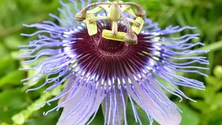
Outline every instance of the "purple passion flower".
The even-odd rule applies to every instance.
[[[26,53],[20,57],[25,59],[24,64],[28,66],[22,70],[35,70],[36,74],[29,78],[24,79],[25,84],[30,84],[38,82],[41,78],[45,77],[45,82],[37,88],[29,89],[28,91],[36,90],[44,86],[48,86],[47,91],[53,90],[60,85],[64,85],[64,89],[56,96],[44,103],[49,104],[54,101],[60,100],[58,106],[45,113],[45,115],[54,110],[63,109],[62,114],[56,125],[89,125],[95,117],[101,104],[104,115],[104,125],[128,125],[126,114],[126,105],[128,101],[131,104],[135,119],[141,125],[142,123],[136,109],[136,105],[140,106],[145,112],[150,121],[150,125],[155,121],[162,125],[179,125],[181,121],[180,110],[164,93],[167,92],[179,97],[181,102],[183,97],[192,101],[177,87],[182,86],[203,90],[205,87],[203,83],[199,81],[178,75],[178,73],[196,73],[205,76],[207,76],[198,70],[206,70],[208,69],[198,65],[207,65],[209,62],[201,54],[207,53],[207,51],[191,49],[204,44],[199,42],[195,43],[189,43],[190,40],[198,38],[198,34],[187,34],[176,38],[171,36],[184,30],[192,30],[196,28],[187,26],[183,27],[175,26],[170,26],[164,29],[160,29],[156,23],[152,23],[148,18],[145,18],[146,12],[138,5],[131,2],[99,2],[91,4],[91,1],[86,2],[81,0],[82,10],[78,8],[76,1],[70,0],[74,5],[74,7],[78,13],[74,14],[71,10],[69,6],[60,1],[60,2],[67,10],[58,9],[65,17],[65,21],[52,14],[49,15],[58,21],[60,26],[50,21],[43,21],[43,23],[38,23],[24,26],[39,29],[34,34],[21,34],[24,36],[38,36],[37,40],[32,41],[27,45],[19,46]],[[130,8],[134,5],[135,9]]]

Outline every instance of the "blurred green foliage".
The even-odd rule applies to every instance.
[[[56,8],[61,7],[58,0],[0,0],[0,125],[17,125],[21,124],[30,125],[39,125],[39,121],[41,121],[41,125],[54,125],[59,118],[60,112],[53,112],[45,117],[41,114],[56,105],[54,102],[51,106],[43,106],[36,109],[36,105],[50,98],[60,91],[61,88],[48,93],[42,93],[43,89],[26,94],[25,90],[31,86],[23,86],[23,84],[19,81],[31,74],[17,69],[23,66],[18,59],[19,52],[17,46],[26,44],[35,37],[27,38],[19,36],[21,32],[30,33],[36,29],[28,29],[23,27],[22,24],[27,24],[49,20],[55,21],[48,16],[48,12],[60,16]],[[203,81],[206,86],[206,90],[202,91],[186,88],[181,88],[186,94],[192,98],[197,100],[197,102],[192,102],[185,99],[182,103],[178,103],[178,99],[174,97],[170,97],[176,102],[183,112],[182,115],[183,119],[181,125],[222,125],[222,66],[222,39],[222,0],[141,0],[137,0],[136,3],[140,4],[147,12],[147,16],[154,22],[158,22],[160,27],[163,28],[169,25],[177,25],[184,26],[188,25],[197,27],[197,30],[192,32],[200,34],[200,40],[207,45],[201,49],[211,50],[207,56],[210,62],[210,70],[206,73],[210,76],[207,79],[197,75],[193,76],[189,74],[183,74],[189,77]],[[102,125],[103,121],[102,111],[100,111],[97,116],[92,125]],[[137,108],[142,120],[144,124],[148,124],[146,116],[142,110],[138,106]],[[128,118],[130,125],[137,125],[134,120],[133,113],[129,111]],[[127,110],[131,110],[129,105]]]

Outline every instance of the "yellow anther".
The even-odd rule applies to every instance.
[[[133,23],[132,30],[137,34],[139,34],[141,31],[143,27],[144,22],[143,18],[139,17],[137,17],[136,20],[137,23],[138,21],[140,25],[139,26],[134,24]]]
[[[86,18],[86,22],[88,33],[90,36],[95,35],[97,32],[97,23],[95,22],[90,22],[90,20],[95,18],[94,14],[87,14]]]

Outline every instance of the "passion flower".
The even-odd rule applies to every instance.
[[[185,98],[193,101],[177,88],[181,86],[204,90],[205,86],[202,82],[179,75],[177,73],[195,73],[206,76],[206,75],[197,70],[206,70],[208,69],[198,65],[206,65],[209,63],[205,57],[198,55],[208,52],[201,50],[193,50],[192,48],[203,44],[199,42],[195,43],[189,43],[190,39],[198,39],[198,34],[187,34],[177,38],[171,38],[171,34],[179,33],[185,30],[192,30],[196,28],[188,26],[185,27],[171,26],[161,30],[156,23],[152,23],[146,16],[146,12],[137,4],[130,2],[99,2],[90,4],[92,1],[85,2],[81,0],[82,6],[80,11],[75,0],[69,0],[74,3],[77,14],[72,13],[69,6],[60,1],[63,6],[67,8],[66,12],[61,9],[57,9],[62,13],[67,20],[65,21],[60,20],[57,16],[50,14],[50,16],[56,19],[62,26],[50,21],[28,25],[25,27],[33,27],[39,30],[32,34],[21,34],[24,36],[31,36],[38,35],[38,39],[30,42],[28,45],[19,46],[27,53],[21,57],[25,59],[24,64],[29,65],[29,68],[23,68],[23,70],[35,70],[36,74],[32,77],[23,80],[27,85],[38,81],[45,76],[45,82],[40,87],[28,90],[29,91],[38,89],[46,85],[52,85],[45,90],[49,91],[66,82],[65,87],[62,92],[55,97],[44,103],[48,104],[59,99],[60,99],[58,106],[45,113],[45,115],[54,110],[64,108],[61,116],[57,124],[60,125],[79,125],[90,124],[95,117],[100,105],[103,104],[104,120],[104,125],[121,125],[122,121],[127,125],[126,108],[127,98],[132,107],[136,121],[142,124],[136,109],[134,105],[139,105],[145,112],[152,125],[153,119],[163,125],[180,125],[181,119],[178,107],[163,93],[168,92],[179,97],[180,99]]]

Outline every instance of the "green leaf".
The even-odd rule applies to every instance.
[[[206,91],[201,92],[205,95],[205,97],[209,96],[209,94],[214,94],[222,88],[222,80],[217,79],[216,77],[210,76],[204,79],[206,80],[206,81],[209,85],[206,86]]]
[[[11,56],[4,56],[0,58],[0,77],[4,75],[8,74],[15,70],[16,68],[15,69],[16,64],[15,60],[12,59]]]
[[[222,108],[218,109],[212,112],[208,113],[209,116],[210,114],[210,118],[208,124],[209,125],[222,125],[222,118],[221,120],[222,116]]]
[[[0,79],[0,87],[4,85],[10,84],[11,86],[11,84],[16,85],[22,85],[21,81],[20,83],[21,80],[24,76],[24,71],[21,71],[17,70],[1,78]]]
[[[46,104],[43,104],[43,102],[46,102],[50,97],[51,99],[54,95],[58,95],[61,91],[61,90],[63,87],[64,86],[60,85],[58,87],[49,92],[48,92],[41,94],[40,98],[39,98],[36,100],[25,109],[14,115],[12,119],[15,122],[13,123],[20,124],[24,124],[24,122],[28,121],[28,120],[34,113],[43,108]]]
[[[212,104],[210,108],[212,110],[216,110],[220,108],[222,108],[222,93],[217,93],[212,100],[211,104]]]
[[[217,78],[213,76],[208,76],[210,77],[206,77],[205,79],[207,83],[211,85],[215,85],[219,83],[220,82]]]
[[[41,125],[39,124],[44,125],[56,125],[57,121],[59,118],[60,112],[57,112],[55,111],[51,113],[46,116],[43,116],[42,111],[42,110],[37,113],[27,121],[22,125]],[[46,110],[45,108],[44,110]]]
[[[210,121],[208,125],[222,125],[222,119],[220,117],[219,119],[213,120]]]
[[[134,116],[134,115],[131,104],[129,103],[127,106],[127,118],[128,124],[133,125],[139,125],[139,122],[136,122]],[[149,120],[146,114],[143,109],[140,108],[140,107],[136,105],[136,108],[141,121],[143,125],[149,125]],[[153,125],[158,125],[158,123],[154,122]]]
[[[7,45],[5,46],[11,50],[17,50],[19,45],[23,44],[22,43],[22,41],[17,38],[19,37],[15,36],[8,36],[10,37],[6,37],[4,40],[4,44]]]
[[[6,50],[4,45],[0,42],[0,49],[1,53],[0,51],[0,57],[2,57],[8,54],[7,50]]]
[[[199,110],[204,113],[204,112],[208,112],[209,106],[211,106],[204,101],[202,100],[195,100],[198,102],[190,102],[190,103],[194,108]]]
[[[1,123],[1,125],[9,125],[11,124],[5,123]]]
[[[198,116],[196,112],[191,109],[191,108],[186,105],[182,103],[177,103],[178,107],[184,112],[182,114],[181,112],[182,118],[182,120],[180,125],[199,125],[200,121]]]
[[[90,125],[103,125],[104,123],[104,118],[101,106],[97,114],[96,115],[95,119],[94,119]]]
[[[11,122],[11,117],[17,112],[25,108],[27,105],[25,98],[25,93],[21,92],[20,89],[15,89],[11,90],[8,90],[1,93],[0,94],[0,123],[1,121],[4,122],[11,123],[12,121]]]

